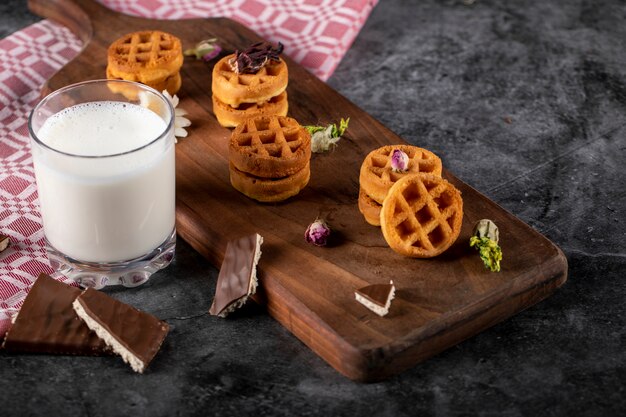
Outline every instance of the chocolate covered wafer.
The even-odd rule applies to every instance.
[[[215,296],[209,312],[213,315],[217,315],[221,317],[225,317],[231,312],[244,305],[250,295],[255,294],[257,285],[256,267],[261,255],[261,245],[264,239],[258,234],[253,234],[236,240],[230,241],[227,246],[223,262],[221,266],[216,287]]]
[[[375,313],[382,317],[388,313],[390,306],[395,294],[395,288],[392,281],[388,284],[376,284],[367,286],[356,290],[355,293],[355,297],[357,301]]]
[[[10,241],[9,237],[4,235],[0,235],[0,252],[4,251],[10,245]]]
[[[99,291],[89,288],[74,300],[73,307],[77,314],[86,324],[93,331],[116,353],[137,372],[142,373],[158,352],[169,330],[168,324],[149,314],[138,310],[131,306],[118,301]]]
[[[90,330],[76,314],[71,304],[82,293],[79,289],[60,282],[42,273],[35,282],[29,292],[20,310],[7,334],[3,343],[4,349],[10,352],[21,352],[84,355],[99,355],[110,352],[109,348],[95,333]]]

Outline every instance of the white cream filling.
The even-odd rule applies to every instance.
[[[145,364],[128,350],[103,327],[95,320],[91,318],[77,299],[71,304],[77,314],[91,330],[95,332],[99,338],[103,340],[114,352],[121,356],[124,362],[128,363],[135,372],[142,373],[145,368]]]

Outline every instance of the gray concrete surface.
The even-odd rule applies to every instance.
[[[110,290],[112,295],[167,320],[173,330],[146,375],[134,375],[122,361],[109,358],[81,358],[0,354],[0,405],[3,415],[173,416],[177,415],[368,416],[617,416],[626,414],[626,334],[625,330],[626,194],[624,170],[626,158],[626,4],[620,0],[534,1],[477,0],[471,6],[460,0],[381,0],[329,84],[406,139],[437,152],[451,171],[550,238],[564,250],[569,262],[569,282],[549,299],[386,382],[364,385],[349,381],[327,365],[258,307],[248,306],[233,320],[219,320],[204,314],[213,293],[217,271],[181,240],[174,264],[139,290]],[[0,34],[6,35],[38,19],[28,14],[22,1],[11,0],[1,8]]]

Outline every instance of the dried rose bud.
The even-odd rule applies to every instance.
[[[212,38],[210,39],[202,40],[193,47],[195,48],[188,49],[184,51],[184,56],[194,56],[198,59],[201,59],[205,61],[209,61],[215,57],[221,52],[222,48],[217,43],[217,38]]]
[[[206,63],[207,62],[218,56],[222,50],[221,46],[216,44],[214,46],[213,44],[213,49],[208,48],[206,51],[202,56],[202,61],[203,59]]]
[[[305,232],[304,236],[306,241],[317,246],[324,246],[327,244],[327,240],[331,232],[331,230],[328,225],[324,220],[317,218],[313,223],[309,225]]]
[[[395,149],[392,154],[391,159],[391,167],[392,171],[397,172],[406,172],[408,168],[409,157],[406,153],[398,149]]]

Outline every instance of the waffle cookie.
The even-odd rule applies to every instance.
[[[223,102],[214,95],[212,96],[213,106],[213,111],[219,123],[225,127],[235,127],[247,119],[256,116],[264,116],[271,115],[286,116],[288,109],[287,93],[285,91],[263,103],[241,103],[238,108],[234,108]]]
[[[380,213],[383,206],[372,199],[360,187],[359,193],[358,204],[359,210],[363,215],[366,221],[371,225],[376,226],[380,226]]]
[[[212,92],[220,101],[234,108],[238,108],[243,103],[261,103],[266,102],[285,91],[288,83],[288,71],[286,63],[281,59],[276,62],[270,60],[260,69],[255,74],[243,73],[239,74],[234,71],[230,62],[236,58],[234,53],[223,58],[215,64],[213,69],[212,86]]]
[[[167,90],[172,96],[180,89],[181,81],[179,71],[183,63],[182,45],[178,38],[170,34],[156,30],[154,31],[142,31],[126,34],[112,43],[109,47],[107,53],[107,62],[106,75],[108,79],[119,79],[143,83],[159,91]]]
[[[232,133],[229,146],[229,159],[234,166],[241,171],[263,178],[282,178],[293,174],[303,169],[310,159],[311,151],[311,136],[295,119],[279,116],[259,116],[245,120]]]
[[[248,118],[273,115],[287,116],[288,105],[286,89],[288,82],[288,71],[286,63],[278,55],[283,51],[280,42],[277,48],[265,41],[251,45],[246,49],[224,57],[215,64],[212,75],[213,111],[219,123],[225,127],[235,127]]]
[[[394,183],[383,203],[380,217],[383,236],[391,248],[402,255],[418,258],[427,258],[439,255],[451,246],[456,240],[460,232],[463,216],[463,203],[460,191],[443,178],[433,174],[415,174],[405,176]]]
[[[430,151],[419,147],[408,145],[389,145],[377,149],[369,153],[362,164],[359,178],[360,186],[369,197],[378,203],[382,204],[388,192],[395,182],[406,176],[417,173],[429,173],[437,176],[441,176],[442,170],[442,163],[440,158]],[[391,167],[391,155],[395,149],[401,150],[409,156],[407,171],[403,172],[394,172]]]
[[[281,116],[259,116],[244,120],[232,133],[229,145],[229,161],[230,180],[233,187],[245,195],[260,202],[275,202],[284,200],[297,194],[307,185],[310,177],[310,169],[311,141],[310,134],[292,118]]]
[[[255,200],[266,203],[283,201],[298,194],[308,183],[310,178],[310,165],[307,163],[304,168],[290,176],[279,178],[265,178],[257,177],[239,170],[231,163],[229,167],[231,185],[237,190],[243,194]]]
[[[166,90],[172,95],[171,91],[177,92],[180,88],[182,84],[182,79],[179,72],[158,82],[151,83],[141,82],[144,84],[148,85],[156,90],[160,92]],[[107,68],[106,76],[107,74],[107,79],[116,80],[124,78],[113,76]],[[124,89],[119,87],[114,91],[125,93],[131,89]],[[128,81],[134,81],[133,79]]]

